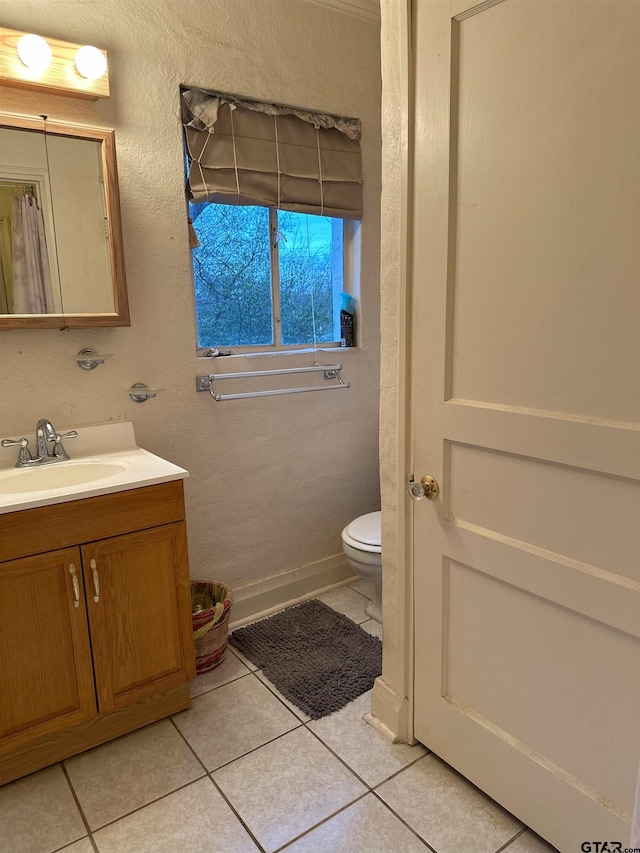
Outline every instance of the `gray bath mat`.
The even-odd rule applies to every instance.
[[[350,619],[317,600],[311,600],[258,622],[236,630],[230,635],[230,643],[255,664],[284,696],[313,719],[318,719],[341,708],[371,688],[376,677],[381,674],[382,645],[380,639],[369,634]]]

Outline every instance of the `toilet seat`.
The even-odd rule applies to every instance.
[[[373,553],[381,553],[381,511],[376,511],[362,516],[353,520],[350,524],[346,526],[342,533],[342,538],[344,542],[357,550]]]

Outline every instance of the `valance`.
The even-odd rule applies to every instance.
[[[182,110],[189,164],[189,190],[193,201],[266,206],[299,212],[358,219],[362,217],[362,175],[359,120],[306,112],[292,108],[246,101],[228,96],[189,89],[182,92]]]

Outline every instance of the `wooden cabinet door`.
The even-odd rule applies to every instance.
[[[102,714],[125,707],[148,696],[174,687],[195,676],[195,667],[190,609],[190,592],[185,523],[179,522],[82,546],[82,554],[99,710]]]
[[[41,736],[71,727],[96,715],[96,707],[79,548],[70,548],[46,554],[0,563],[0,755]]]

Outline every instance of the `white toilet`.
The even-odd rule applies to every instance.
[[[342,532],[343,550],[352,567],[359,575],[375,584],[375,595],[366,608],[366,614],[371,618],[381,624],[382,620],[381,595],[382,587],[381,540],[381,512],[377,511],[358,517],[344,528]]]

